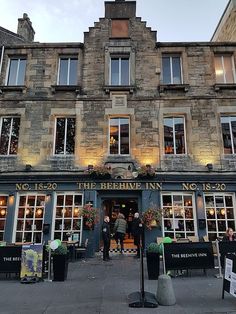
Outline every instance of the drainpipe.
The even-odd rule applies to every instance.
[[[4,46],[2,46],[2,49],[0,63],[0,76],[1,74],[2,66],[3,60],[4,50]]]

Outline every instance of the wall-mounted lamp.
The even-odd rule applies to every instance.
[[[87,168],[89,170],[93,170],[94,166],[91,164],[89,164]]]
[[[25,171],[29,172],[30,171],[32,170],[32,165],[28,164],[26,164],[25,167]]]
[[[9,197],[13,197],[14,195],[14,193],[13,192],[9,192]]]
[[[208,163],[206,166],[208,170],[208,171],[212,171],[213,169],[213,164],[212,163]]]

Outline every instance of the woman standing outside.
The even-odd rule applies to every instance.
[[[118,216],[118,217],[115,223],[114,228],[115,237],[117,245],[118,247],[118,242],[120,239],[120,244],[121,248],[120,249],[120,253],[123,253],[124,247],[123,241],[124,241],[125,236],[127,228],[127,223],[123,214],[119,213]]]
[[[236,239],[235,234],[234,236],[234,232],[232,228],[228,228],[226,231],[226,232],[222,240],[223,241],[235,241]]]

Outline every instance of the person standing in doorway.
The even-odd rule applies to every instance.
[[[103,260],[106,261],[110,260],[109,253],[110,247],[110,243],[111,235],[109,222],[110,222],[109,216],[105,216],[104,219],[102,227],[102,231],[103,247]]]
[[[118,242],[120,241],[120,253],[123,253],[124,247],[124,240],[127,228],[127,223],[123,214],[121,213],[120,212],[114,226],[115,238],[118,246]]]
[[[139,218],[139,214],[137,211],[134,215],[134,217],[132,225],[132,232],[134,239],[134,245],[137,246],[137,252],[136,257],[139,258],[140,258],[140,244],[141,238],[143,227],[143,225],[141,219]]]

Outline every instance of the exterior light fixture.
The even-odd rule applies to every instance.
[[[89,170],[93,170],[94,166],[91,164],[89,164],[87,168]]]
[[[213,169],[213,164],[212,163],[208,163],[206,166],[208,170],[208,171],[212,171]]]
[[[30,164],[26,164],[25,167],[25,171],[29,172],[30,171],[32,170],[32,165]]]

